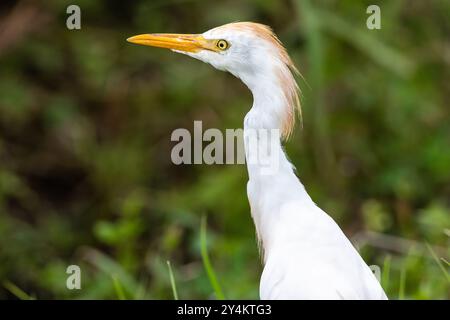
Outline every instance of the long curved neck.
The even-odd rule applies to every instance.
[[[252,178],[267,177],[272,177],[288,173],[293,174],[293,167],[287,159],[282,147],[281,139],[283,128],[283,122],[287,115],[283,113],[286,112],[285,101],[281,88],[275,82],[263,82],[256,84],[247,84],[252,93],[254,101],[251,109],[244,118],[244,137],[247,165],[250,181]]]
[[[247,114],[244,121],[244,141],[247,167],[250,180],[263,180],[279,176],[288,173],[293,174],[293,167],[287,158],[282,147],[281,140],[281,129],[275,125],[277,121],[265,112],[264,108],[258,107],[254,105]]]
[[[310,199],[294,172],[294,168],[288,160],[282,147],[280,133],[282,129],[283,109],[283,100],[281,89],[270,85],[265,87],[262,83],[260,86],[250,87],[254,98],[253,106],[244,118],[244,138],[249,181],[247,187],[247,191],[251,209],[252,217],[254,221],[259,241],[262,245],[263,251],[267,254],[273,239],[273,228],[279,217],[279,213],[284,204],[300,199]]]

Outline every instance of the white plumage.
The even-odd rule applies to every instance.
[[[387,299],[386,295],[370,269],[332,218],[323,211],[314,203],[297,177],[282,148],[281,139],[287,139],[292,131],[296,114],[300,109],[298,97],[298,88],[292,73],[297,71],[287,53],[270,28],[263,25],[249,22],[241,22],[221,26],[199,35],[154,34],[131,37],[128,42],[167,48],[183,53],[231,73],[242,80],[252,92],[254,102],[244,121],[244,135],[249,178],[247,190],[252,215],[264,257],[264,268],[260,284],[260,299]],[[271,139],[273,130],[281,132],[277,139]],[[260,161],[248,161],[256,158]]]

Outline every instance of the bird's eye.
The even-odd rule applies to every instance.
[[[229,45],[227,41],[225,40],[218,40],[216,43],[217,48],[221,50],[225,50],[228,49]]]

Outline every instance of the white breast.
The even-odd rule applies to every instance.
[[[286,203],[281,207],[276,222],[271,226],[273,229],[266,248],[265,265],[260,284],[260,293],[261,299],[387,299],[382,288],[369,268],[332,218],[311,202],[300,201]]]

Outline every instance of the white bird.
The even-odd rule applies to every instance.
[[[264,268],[260,282],[260,299],[387,299],[383,289],[370,269],[333,219],[315,204],[296,175],[282,148],[282,141],[287,139],[292,132],[296,116],[300,109],[298,87],[293,74],[297,71],[288,54],[269,26],[251,22],[235,22],[218,27],[201,34],[144,34],[131,37],[126,40],[138,44],[171,49],[210,64],[220,70],[227,71],[243,81],[253,94],[253,105],[244,120],[245,148],[249,178],[247,192],[256,231],[263,253]],[[268,132],[281,132],[275,141],[270,134],[264,135],[264,130]],[[275,170],[267,170],[268,163]],[[254,131],[256,139],[249,138]]]

